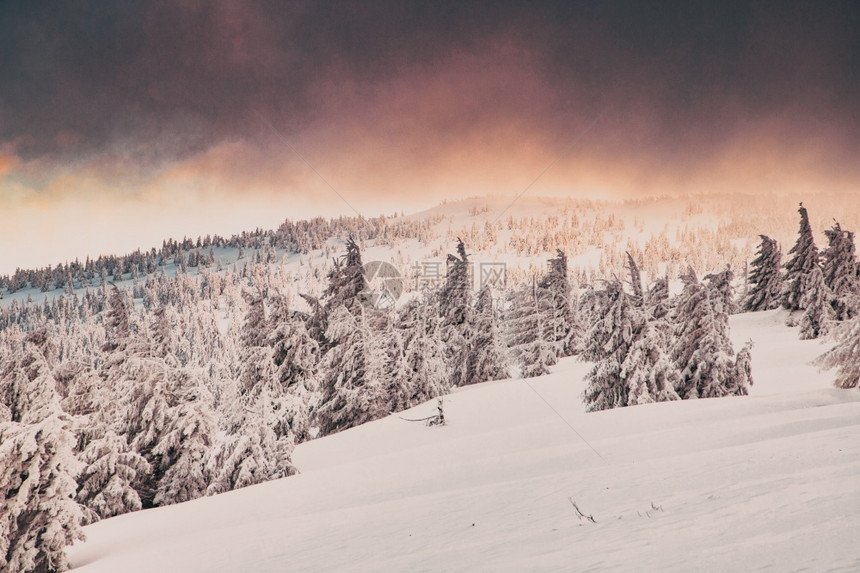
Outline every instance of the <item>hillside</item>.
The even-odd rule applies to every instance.
[[[71,562],[81,573],[171,571],[532,571],[691,571],[779,570],[854,571],[860,568],[858,476],[860,472],[860,392],[832,389],[832,376],[807,364],[825,349],[818,341],[798,341],[796,330],[785,327],[782,310],[731,317],[734,346],[752,338],[754,384],[748,397],[669,402],[585,414],[580,397],[588,364],[564,358],[549,375],[531,380],[505,380],[458,389],[445,398],[446,427],[428,427],[401,418],[422,418],[436,410],[433,402],[338,434],[299,445],[293,454],[299,475],[195,501],[107,519],[85,528],[89,540],[70,549]],[[578,518],[571,501],[596,522]],[[586,445],[567,423],[597,451]]]

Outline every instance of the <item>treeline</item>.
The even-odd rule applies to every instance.
[[[335,237],[354,236],[360,241],[374,239],[380,246],[408,238],[416,238],[423,241],[433,238],[432,226],[439,219],[411,220],[381,215],[374,218],[354,217],[324,218],[296,221],[287,220],[274,230],[259,229],[234,235],[228,239],[215,235],[177,241],[172,239],[164,241],[160,249],[153,248],[147,252],[139,250],[124,256],[101,256],[93,260],[88,258],[82,263],[78,261],[35,269],[19,269],[11,275],[0,275],[0,292],[4,289],[10,294],[25,288],[33,288],[45,292],[62,289],[69,293],[76,289],[98,286],[109,280],[116,282],[145,276],[172,262],[184,268],[209,267],[215,263],[213,248],[251,249],[267,252],[277,249],[306,254],[311,251],[323,248],[327,240]]]

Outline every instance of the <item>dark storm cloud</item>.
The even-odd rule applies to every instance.
[[[463,101],[452,101],[442,138],[455,138],[493,119],[521,116],[552,145],[559,147],[603,109],[609,110],[591,144],[606,153],[671,154],[679,161],[697,161],[753,125],[768,124],[780,134],[826,141],[845,163],[858,152],[860,84],[860,10],[857,3],[614,2],[502,3],[427,2],[286,3],[276,2],[5,2],[0,9],[0,145],[11,146],[22,159],[45,158],[61,163],[104,153],[130,157],[141,166],[157,166],[236,139],[264,144],[273,139],[257,112],[289,135],[364,112],[362,99],[385,105],[385,87],[399,78],[442,77],[463,87]],[[533,79],[527,83],[500,78],[492,95],[469,87],[482,65],[507,75],[509,59]],[[457,78],[439,73],[462,54],[479,61]]]

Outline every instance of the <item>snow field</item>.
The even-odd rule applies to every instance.
[[[86,527],[88,541],[69,549],[72,564],[81,572],[124,571],[617,571],[731,571],[769,569],[779,571],[860,571],[860,551],[855,536],[860,527],[860,392],[832,389],[830,373],[821,373],[807,363],[827,348],[816,341],[798,341],[796,329],[785,328],[782,310],[731,317],[734,346],[752,337],[754,384],[748,397],[658,403],[587,414],[579,397],[588,364],[564,358],[548,376],[527,380],[505,380],[459,389],[445,399],[446,427],[427,427],[401,418],[420,418],[435,412],[435,401],[332,436],[299,445],[293,456],[301,475],[187,503],[120,516]],[[570,500],[597,522],[578,518]],[[572,431],[565,420],[599,452],[602,459]],[[565,419],[553,412],[541,396]]]

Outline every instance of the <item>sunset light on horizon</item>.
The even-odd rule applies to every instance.
[[[710,193],[769,193],[794,197],[809,193],[856,194],[860,173],[858,9],[854,3],[735,3],[650,6],[644,3],[435,4],[431,7],[404,3],[335,4],[224,1],[209,3],[5,3],[0,12],[0,196],[3,201],[0,272],[99,254],[104,243],[125,249],[146,248],[183,233],[228,233],[308,216],[413,212],[445,200],[487,194],[514,196],[526,188],[534,195],[606,199]],[[22,229],[42,230],[26,243],[31,252],[22,254]]]

